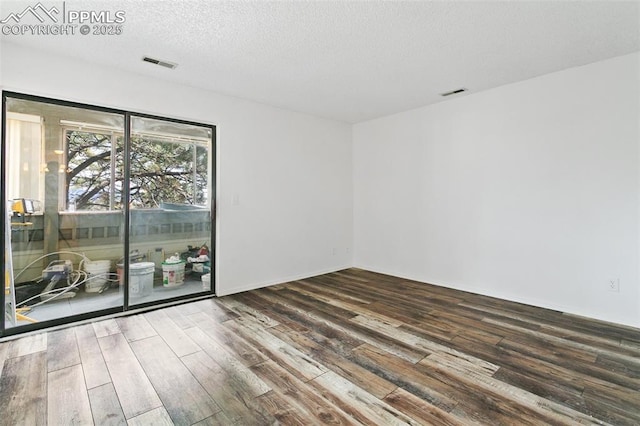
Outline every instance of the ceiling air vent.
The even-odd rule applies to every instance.
[[[467,89],[465,88],[460,88],[455,90],[443,93],[441,93],[441,96],[445,97],[460,93],[467,91]]]
[[[145,56],[144,58],[143,56],[143,61],[157,65],[165,67],[171,69],[177,68],[177,64],[166,61],[156,59]]]

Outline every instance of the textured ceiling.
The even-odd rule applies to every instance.
[[[123,10],[126,14],[123,34],[118,36],[2,36],[3,40],[146,75],[302,112],[349,122],[358,122],[441,101],[440,93],[465,86],[472,93],[498,86],[640,50],[640,3],[603,1],[477,2],[440,1],[436,2],[365,1],[303,2],[123,1],[67,1],[66,10]],[[38,2],[1,0],[0,19]],[[180,64],[174,71],[142,62],[145,55]],[[41,0],[46,7],[63,3]]]

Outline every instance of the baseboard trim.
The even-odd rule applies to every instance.
[[[262,288],[285,283],[314,277],[320,275],[336,272],[342,270],[351,268],[353,265],[342,265],[342,266],[296,275],[280,278],[239,286],[229,289],[220,289],[220,285],[216,289],[216,296],[224,296]]]

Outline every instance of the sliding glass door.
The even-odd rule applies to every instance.
[[[138,115],[122,111],[4,92],[2,132],[2,197],[7,207],[2,213],[4,254],[3,259],[4,291],[0,296],[6,316],[0,327],[0,336],[76,320],[195,296],[212,294],[214,231],[213,223],[215,127],[169,119]]]
[[[124,216],[122,196],[112,192],[119,176],[123,175],[123,158],[121,150],[125,118],[123,114],[85,107],[77,107],[15,97],[6,97],[4,114],[3,197],[7,204],[4,218],[5,236],[5,276],[12,279],[5,279],[5,326],[10,327],[52,321],[84,314],[122,309],[124,305],[123,293],[115,286],[115,259],[124,257]]]
[[[129,282],[140,284],[130,288],[130,305],[210,291],[212,231],[211,164],[212,128],[148,117],[133,116],[131,120],[130,157],[129,171],[130,241],[131,255],[135,257],[129,265]],[[155,271],[151,278],[151,269]]]

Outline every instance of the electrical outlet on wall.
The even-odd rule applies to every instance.
[[[607,287],[609,291],[614,292],[619,292],[620,290],[620,279],[618,278],[614,278],[616,279],[609,279],[607,282]]]

